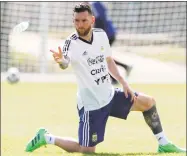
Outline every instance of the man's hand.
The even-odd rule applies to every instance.
[[[123,84],[123,90],[126,97],[127,99],[128,95],[129,93],[131,96],[131,102],[134,100],[136,100],[136,97],[134,93],[126,82]]]
[[[50,50],[53,54],[54,59],[56,62],[57,63],[61,64],[64,58],[62,52],[61,47],[58,47],[58,52],[54,51],[55,50]]]

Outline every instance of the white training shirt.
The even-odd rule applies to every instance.
[[[65,42],[63,49],[63,55],[69,57],[71,65],[75,73],[77,80],[78,84],[77,101],[79,110],[84,106],[85,111],[95,110],[105,106],[110,102],[114,95],[114,89],[111,83],[110,77],[106,60],[106,57],[111,56],[112,52],[110,47],[108,38],[106,34],[102,29],[95,28],[91,30],[93,30],[92,37],[90,42],[80,38],[77,33],[73,33]]]

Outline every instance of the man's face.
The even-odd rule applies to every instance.
[[[91,29],[93,25],[95,20],[94,16],[91,15],[87,12],[89,11],[86,11],[78,13],[76,12],[74,13],[73,20],[75,27],[80,37],[81,36],[87,36]]]

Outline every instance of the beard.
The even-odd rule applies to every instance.
[[[76,28],[78,35],[83,37],[88,35],[92,27],[90,26],[89,28],[83,31],[81,31],[77,29]]]

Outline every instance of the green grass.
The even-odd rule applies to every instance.
[[[19,83],[15,85],[10,85],[6,83],[2,83],[1,86],[1,152],[3,156],[26,156],[30,155],[37,156],[86,156],[87,154],[68,153],[55,146],[48,145],[47,148],[43,147],[30,154],[25,152],[24,153],[25,146],[28,141],[35,133],[39,127],[46,127],[52,134],[63,136],[71,136],[77,138],[78,117],[76,107],[76,86],[72,84],[56,83],[57,84],[37,83]],[[185,154],[156,154],[157,146],[157,141],[144,121],[141,113],[136,112],[132,112],[126,121],[113,118],[109,118],[106,131],[105,141],[97,146],[97,153],[92,156],[135,156],[139,155],[143,156],[147,155],[170,156],[184,156]],[[145,84],[132,84],[132,86],[135,90],[143,92],[154,96],[157,101],[157,105],[165,132],[170,140],[179,146],[185,147],[186,143],[186,84],[176,85],[172,84],[168,85]]]
[[[144,47],[140,47],[139,49],[133,48],[136,49],[135,52],[135,53],[143,57],[151,58],[156,59],[163,62],[171,62],[183,65],[187,64],[186,63],[186,50],[187,49],[183,48],[168,46],[146,46]]]

